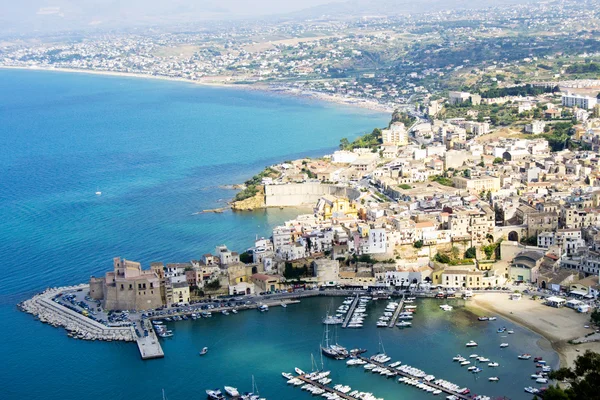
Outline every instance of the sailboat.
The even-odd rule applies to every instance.
[[[348,351],[343,347],[336,344],[329,344],[329,325],[325,324],[325,337],[324,344],[320,345],[321,353],[327,357],[335,359],[346,359],[349,355]]]
[[[379,336],[379,345],[378,354],[371,357],[370,359],[373,361],[379,362],[380,363],[384,363],[388,362],[391,358],[385,353],[385,351],[381,337],[380,333]]]
[[[240,400],[266,400],[265,398],[261,398],[257,387],[255,383],[254,375],[252,375],[252,392],[247,392],[240,396]]]

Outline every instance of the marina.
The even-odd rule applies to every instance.
[[[368,363],[373,364],[382,369],[389,370],[392,377],[400,376],[406,378],[411,379],[418,378],[415,376],[410,374],[399,369],[399,367],[393,368],[388,367],[382,362],[376,361],[373,357],[369,358],[362,356],[358,356],[358,358]],[[423,377],[418,377],[420,383],[433,389],[434,390],[439,390],[448,394],[454,396],[458,399],[467,400],[473,398],[465,394],[460,393],[450,389],[446,386],[441,385],[436,383],[421,379],[419,379]]]

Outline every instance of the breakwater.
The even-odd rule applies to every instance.
[[[130,325],[124,326],[107,326],[85,316],[81,313],[75,311],[55,302],[54,298],[61,293],[79,291],[89,290],[89,285],[85,284],[80,285],[56,288],[50,288],[19,304],[18,307],[23,311],[33,315],[42,322],[49,324],[55,327],[63,327],[69,332],[72,337],[85,340],[128,341],[134,341],[136,336],[134,328]]]

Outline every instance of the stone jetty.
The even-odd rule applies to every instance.
[[[80,290],[89,290],[89,285],[85,284],[82,285],[54,288],[50,288],[19,304],[18,307],[23,311],[33,315],[42,322],[49,324],[55,327],[63,327],[69,332],[69,336],[79,339],[86,340],[127,341],[135,341],[137,336],[132,326],[107,326],[101,323],[61,305],[53,300],[59,293],[72,292]]]

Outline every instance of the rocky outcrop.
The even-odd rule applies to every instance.
[[[250,211],[258,209],[266,208],[265,199],[264,186],[257,186],[258,192],[252,197],[243,200],[231,202],[231,206],[232,210],[237,211]]]

